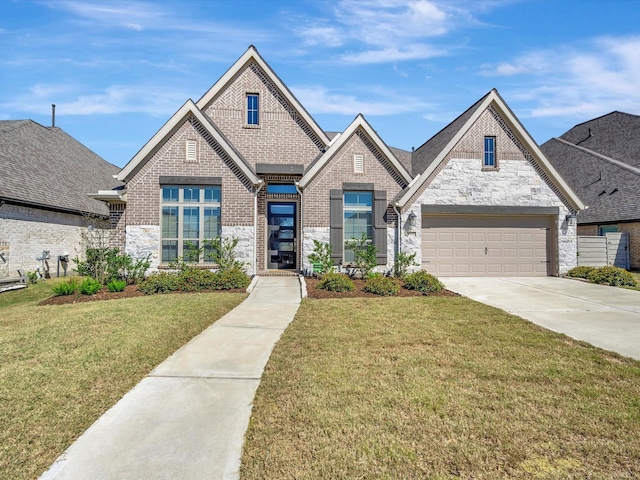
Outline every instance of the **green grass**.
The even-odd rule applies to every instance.
[[[297,315],[274,350],[257,393],[242,460],[242,479],[391,478],[467,478],[482,479],[505,478],[636,478],[640,473],[640,363],[543,329],[504,312],[463,298],[423,298],[304,300]]]
[[[243,300],[246,295],[226,293],[162,295],[57,306],[36,306],[37,302],[52,295],[51,288],[58,280],[52,280],[31,286],[27,289],[0,294],[0,478],[23,479],[36,478],[91,424],[160,362]]]

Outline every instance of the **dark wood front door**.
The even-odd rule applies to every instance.
[[[268,269],[291,269],[295,270],[297,266],[297,227],[296,223],[297,213],[297,203],[293,202],[268,202],[267,257],[267,263]]]

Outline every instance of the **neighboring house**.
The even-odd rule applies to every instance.
[[[138,258],[151,254],[152,268],[166,268],[171,260],[204,246],[199,262],[203,267],[212,266],[206,242],[219,236],[239,238],[237,252],[249,272],[262,274],[280,270],[302,271],[311,267],[307,257],[314,249],[313,239],[331,244],[335,265],[349,266],[354,253],[345,248],[345,241],[365,235],[377,248],[378,271],[391,271],[398,251],[415,253],[419,265],[439,275],[557,275],[576,265],[575,225],[568,221],[583,205],[546,160],[542,153],[494,89],[414,153],[388,147],[361,114],[341,133],[326,134],[252,46],[197,102],[187,101],[117,175],[126,185],[122,191],[99,191],[91,196],[109,202],[115,228],[114,243]]]
[[[57,273],[58,256],[69,255],[69,260],[83,252],[82,232],[90,225],[99,226],[99,220],[108,219],[109,211],[105,204],[88,197],[87,190],[108,187],[115,187],[121,183],[112,177],[120,170],[88,149],[59,128],[43,126],[31,120],[0,121],[0,278],[17,276],[17,270],[34,271],[39,267],[43,275],[48,264],[52,276]],[[42,262],[43,251],[50,252],[48,262]],[[76,266],[70,261],[69,272]]]
[[[629,240],[629,252],[631,268],[640,270],[640,116],[615,111],[611,113],[577,125],[558,138],[553,138],[540,147],[543,152],[588,207],[577,215],[578,235],[600,236],[610,232],[627,232]]]

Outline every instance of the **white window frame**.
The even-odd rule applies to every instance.
[[[367,229],[371,231],[366,242],[370,243],[374,241],[374,225],[375,221],[374,216],[374,196],[373,191],[345,190],[343,193],[343,212],[342,216],[343,222],[343,263],[348,264],[353,263],[354,258],[347,259],[347,256],[352,257],[353,255],[353,251],[348,249],[346,245],[348,241],[361,240],[361,238],[347,238],[347,232],[345,216],[346,212],[366,213],[370,213],[370,222],[367,226]],[[371,205],[365,205],[347,206],[345,198],[349,194],[366,194],[371,196]],[[347,252],[351,252],[348,256]]]
[[[497,152],[497,140],[495,136],[488,135],[483,137],[483,162],[482,167],[483,169],[494,170],[498,168],[496,150]],[[487,149],[487,140],[491,140],[493,149],[491,150]],[[491,163],[486,163],[489,157],[492,161]]]
[[[260,124],[260,118],[261,114],[260,109],[260,97],[259,93],[251,92],[247,92],[245,95],[245,123],[247,127],[254,128],[258,127]],[[254,97],[256,98],[256,104],[255,108],[251,108],[250,102],[250,98]],[[255,113],[255,121],[251,122],[252,119],[251,115]]]

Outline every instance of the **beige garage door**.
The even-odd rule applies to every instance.
[[[545,276],[549,274],[549,256],[548,239],[549,217],[536,215],[526,216],[475,216],[453,215],[451,216],[423,216],[422,225],[422,268],[437,276]]]

